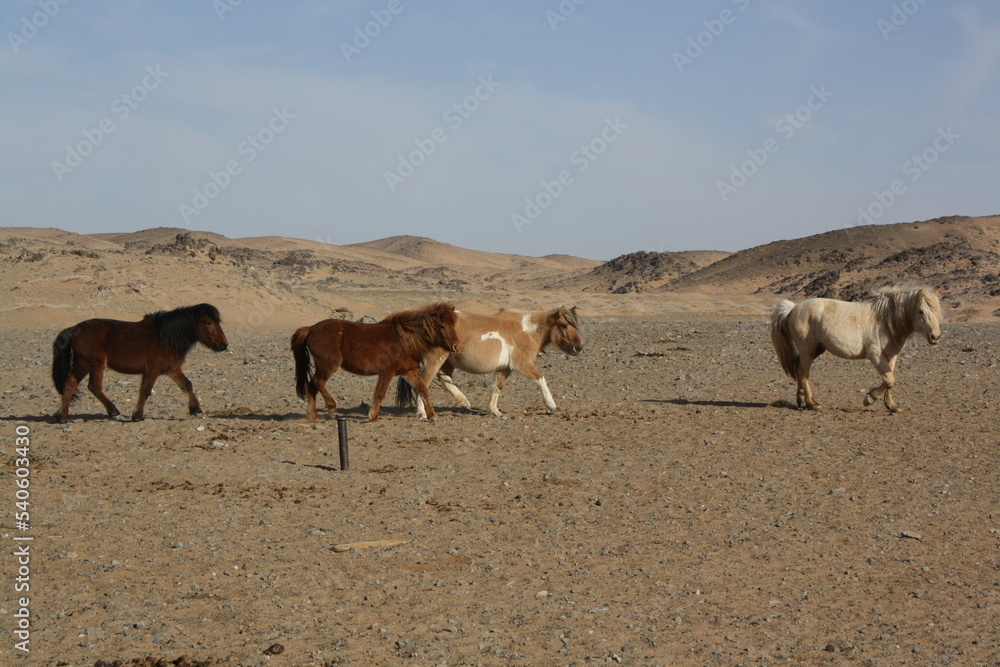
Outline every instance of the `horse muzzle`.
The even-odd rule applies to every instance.
[[[928,336],[928,341],[930,345],[938,345],[941,339],[941,335],[936,335],[938,336],[930,335],[932,336]]]
[[[451,346],[451,354],[456,355],[456,356],[460,354],[462,349],[461,345],[456,343]]]
[[[215,351],[219,352],[226,351],[228,348],[228,342],[224,341],[223,342],[217,343],[214,348]]]
[[[572,356],[577,356],[582,353],[582,346],[571,346],[567,351],[568,354]]]

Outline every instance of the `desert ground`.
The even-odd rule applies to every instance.
[[[868,363],[821,356],[811,374],[822,411],[796,410],[794,384],[779,369],[767,331],[767,310],[781,296],[773,290],[699,283],[684,292],[545,289],[562,275],[591,272],[600,263],[572,258],[470,258],[470,270],[438,270],[437,257],[387,259],[370,246],[334,259],[288,250],[282,265],[188,239],[178,252],[147,253],[164,235],[143,241],[17,232],[8,233],[0,268],[2,360],[0,496],[9,506],[2,527],[5,595],[0,601],[3,664],[413,665],[741,664],[988,665],[1000,664],[1000,479],[999,330],[992,296],[971,291],[969,276],[945,298],[944,341],[934,348],[914,336],[897,365],[897,414],[861,402],[878,377]],[[328,414],[312,425],[294,391],[289,339],[294,328],[335,313],[376,316],[443,297],[467,309],[581,307],[582,355],[572,358],[552,349],[538,361],[560,408],[549,415],[534,384],[515,374],[501,396],[502,419],[487,414],[490,377],[455,374],[475,409],[457,409],[443,388],[430,389],[440,418],[430,423],[387,403],[377,424],[365,420],[375,380],[338,372],[329,383],[349,426],[350,470],[340,470],[336,421]],[[58,330],[94,315],[138,319],[146,311],[204,301],[221,309],[231,349],[219,354],[197,346],[184,365],[207,416],[193,419],[174,383],[161,377],[141,423],[110,422],[95,398],[84,391],[65,425],[50,420],[58,402],[50,378],[51,344]],[[20,531],[14,521],[19,461],[16,436],[29,432],[30,527]],[[108,373],[106,391],[126,415],[137,400],[138,377]],[[30,537],[30,592],[16,593],[18,537]],[[16,650],[20,594],[29,598],[30,654]]]

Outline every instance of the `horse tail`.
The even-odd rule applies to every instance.
[[[291,348],[295,362],[295,383],[297,395],[303,399],[307,398],[309,382],[312,378],[312,368],[311,357],[307,342],[310,331],[310,326],[297,329],[291,338]]]
[[[72,372],[74,361],[74,355],[72,343],[72,338],[76,327],[70,327],[59,333],[53,344],[52,380],[57,391],[61,396]],[[75,401],[76,393],[73,398]]]
[[[405,408],[416,406],[417,401],[417,397],[415,389],[405,376],[399,376],[397,383],[396,394],[396,400],[397,406]]]
[[[771,316],[770,330],[772,342],[780,363],[785,373],[794,379],[796,377],[799,364],[799,357],[790,337],[788,329],[788,317],[795,305],[792,301],[786,299],[779,302],[775,308]]]

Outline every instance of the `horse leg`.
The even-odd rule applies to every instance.
[[[471,409],[471,404],[466,396],[459,389],[454,382],[452,377],[455,367],[450,361],[446,361],[437,374],[437,379],[440,383],[454,398],[458,406],[467,409]]]
[[[882,383],[874,387],[867,393],[863,403],[867,407],[882,398],[886,407],[891,412],[895,412],[899,409],[892,396],[892,389],[895,383],[894,373],[895,357],[888,359],[880,355],[876,360],[871,361],[882,378]]]
[[[307,414],[309,421],[313,422],[317,421],[316,395],[319,393],[323,396],[327,411],[335,414],[337,410],[336,401],[326,388],[326,385],[329,379],[339,368],[339,364],[328,369],[322,368],[317,364],[313,377],[308,384],[307,399]]]
[[[436,420],[436,413],[430,401],[428,387],[421,373],[416,369],[407,373],[410,384],[416,389],[418,396],[419,417],[422,419],[432,420]],[[422,408],[426,407],[426,411]]]
[[[87,373],[84,369],[81,377],[77,377],[75,370],[67,378],[61,397],[61,402],[59,410],[55,416],[56,420],[61,423],[68,421],[68,417],[69,407],[78,387],[79,383]]]
[[[187,395],[189,412],[193,416],[204,417],[199,401],[193,391],[193,386],[190,380],[185,376],[180,368],[168,373],[182,391]]]
[[[426,388],[428,387],[448,358],[448,354],[445,350],[434,349],[425,356],[417,373]],[[419,392],[416,401],[418,418],[423,420],[428,418],[425,405],[429,405],[429,400],[426,404]],[[417,385],[411,380],[407,380],[412,388],[416,389]],[[412,375],[408,373],[406,377],[411,379]]]
[[[153,387],[158,376],[151,373],[143,373],[140,385],[139,395],[137,404],[132,414],[131,420],[134,422],[142,421],[144,418],[144,407],[152,392]]]
[[[517,369],[538,385],[541,391],[545,405],[551,414],[557,411],[557,407],[543,375],[532,362],[527,360],[517,365]]]
[[[378,377],[372,406],[369,412],[369,418],[370,422],[376,422],[379,418],[380,408],[391,381],[395,376],[392,371],[382,371]],[[431,411],[433,414],[433,409],[431,406]]]
[[[798,389],[797,390],[797,403],[799,407],[805,407],[811,409],[819,409],[820,407],[814,398],[809,380],[809,375],[814,358],[810,355],[800,355],[797,376]]]
[[[498,407],[498,401],[500,393],[506,382],[511,372],[511,369],[501,369],[496,372],[494,384],[491,395],[489,405],[489,409],[492,414],[498,417],[503,416]]]
[[[103,377],[106,367],[104,363],[100,363],[93,366],[90,371],[90,378],[88,382],[88,388],[91,392],[102,404],[105,408],[109,417],[116,420],[124,421],[124,419],[115,405],[106,395],[103,390]]]
[[[895,356],[888,359],[888,364],[889,372],[885,377],[885,381],[888,385],[884,396],[884,404],[891,414],[896,412],[900,409],[893,397],[893,392],[895,383],[894,370],[897,357]]]

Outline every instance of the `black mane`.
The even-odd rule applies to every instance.
[[[207,302],[196,305],[183,307],[168,311],[159,311],[146,315],[145,319],[151,319],[154,327],[158,332],[163,345],[183,357],[198,340],[198,327],[202,314],[206,315],[217,323],[221,323],[221,316],[217,308]]]

